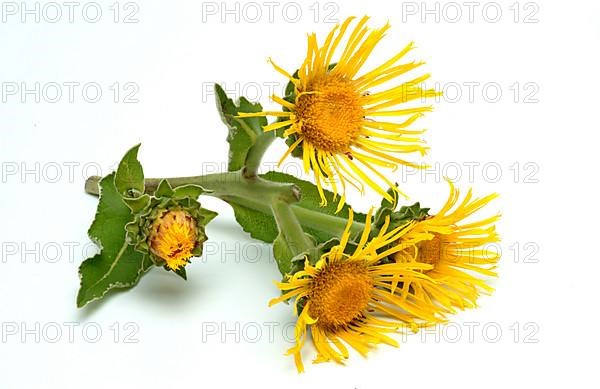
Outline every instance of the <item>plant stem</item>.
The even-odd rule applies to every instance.
[[[198,185],[210,191],[209,195],[220,198],[224,196],[233,196],[237,198],[249,199],[262,202],[266,202],[270,205],[273,200],[278,199],[291,204],[300,200],[300,190],[296,185],[288,183],[278,183],[265,180],[257,176],[247,179],[242,171],[217,173],[200,176],[165,178],[173,188],[185,185]],[[99,195],[99,182],[102,178],[97,176],[93,176],[88,178],[85,184],[85,190],[88,194]],[[145,192],[149,194],[153,194],[162,180],[162,178],[149,178],[145,180]]]
[[[273,132],[263,132],[257,137],[255,142],[249,150],[245,160],[244,177],[251,179],[257,177],[257,172],[265,152],[272,143],[276,138],[276,134]]]
[[[296,204],[300,197],[300,193],[296,185],[278,183],[267,181],[258,177],[251,179],[245,178],[243,173],[239,171],[210,174],[203,176],[182,177],[168,178],[167,180],[173,188],[184,185],[192,184],[199,185],[213,192],[204,194],[216,197],[228,203],[244,206],[269,216],[273,215],[272,204],[275,199],[283,200],[289,204],[292,211],[302,226],[311,228],[327,233],[333,237],[340,236],[346,227],[347,219],[339,216],[322,213],[316,210],[302,207]],[[99,188],[98,184],[102,177],[93,176],[88,178],[85,184],[85,191],[89,194],[99,196]],[[152,194],[162,179],[150,178],[146,180],[146,193]],[[351,227],[352,235],[359,235],[364,229],[364,223],[354,221]]]
[[[296,216],[288,203],[280,200],[274,200],[272,206],[272,211],[276,221],[279,230],[292,257],[304,253],[311,253],[315,247],[314,243],[304,232]],[[289,265],[291,268],[291,261]]]
[[[292,204],[290,207],[302,226],[329,233],[333,237],[340,237],[347,225],[347,219],[343,217],[322,213],[313,209],[305,208],[297,204]],[[254,201],[246,199],[242,199],[232,196],[217,196],[223,200],[230,204],[240,205],[262,213],[267,215],[271,215],[270,207],[263,201]],[[350,228],[352,235],[360,235],[364,230],[365,224],[355,220]]]

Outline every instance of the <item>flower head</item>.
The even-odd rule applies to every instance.
[[[432,268],[424,271],[426,275],[436,282],[422,282],[418,279],[401,286],[406,293],[410,293],[419,299],[428,301],[438,310],[448,313],[454,312],[455,308],[462,309],[476,306],[476,301],[481,292],[489,292],[493,290],[482,276],[496,276],[495,267],[501,255],[490,246],[500,240],[495,228],[495,223],[500,216],[496,215],[476,221],[466,222],[464,220],[478,211],[498,195],[492,194],[475,200],[470,189],[463,200],[459,202],[459,192],[450,182],[450,194],[446,203],[438,213],[412,224],[398,242],[398,247],[404,247],[393,255],[397,263],[417,263],[430,264]]]
[[[198,232],[197,223],[189,213],[183,210],[164,210],[161,215],[157,217],[151,227],[148,239],[149,248],[152,253],[165,261],[167,267],[171,270],[177,270],[186,265],[194,254],[193,252],[197,244],[197,238]]]
[[[322,184],[329,184],[335,195],[341,193],[340,208],[345,201],[346,184],[350,184],[363,192],[365,184],[389,200],[394,200],[383,188],[396,187],[380,172],[381,168],[396,169],[398,165],[418,166],[394,155],[400,153],[426,153],[426,148],[419,136],[424,130],[408,129],[424,112],[432,110],[430,106],[413,105],[400,108],[405,103],[438,95],[434,89],[421,89],[421,84],[430,76],[426,74],[405,82],[398,82],[389,88],[375,89],[387,82],[392,81],[423,64],[423,62],[398,63],[413,47],[412,43],[381,65],[359,75],[363,65],[389,28],[389,24],[371,31],[366,25],[368,17],[363,17],[353,28],[349,29],[354,18],[349,18],[330,32],[323,43],[319,46],[315,33],[309,35],[307,56],[297,72],[292,75],[273,63],[275,69],[289,79],[293,86],[293,92],[284,98],[273,96],[273,100],[284,106],[282,112],[239,113],[240,117],[275,116],[280,120],[263,128],[267,131],[285,129],[284,136],[288,138],[289,148],[281,159],[280,164],[289,154],[301,155],[305,172],[313,171],[322,202],[326,202]],[[389,121],[385,118],[400,116],[407,118],[399,121]],[[334,63],[334,55],[340,51],[339,55]],[[345,47],[340,44],[346,36]]]
[[[371,227],[369,214],[365,228],[356,247],[351,251],[350,230],[353,221],[351,212],[348,224],[339,244],[328,251],[313,265],[307,260],[303,269],[277,285],[283,292],[282,296],[271,301],[269,305],[295,298],[295,307],[298,318],[295,329],[296,345],[289,350],[287,354],[293,354],[299,372],[303,371],[301,352],[309,330],[318,355],[314,362],[334,361],[340,363],[349,356],[347,345],[364,355],[376,344],[381,343],[397,346],[397,342],[386,334],[408,327],[414,329],[418,321],[435,322],[440,321],[433,309],[413,296],[401,296],[393,290],[394,280],[400,280],[407,283],[428,278],[425,272],[431,269],[432,265],[421,263],[382,263],[381,260],[394,253],[397,248],[379,251],[402,237],[405,230],[404,226],[388,231],[389,219],[374,238],[370,238]]]
[[[132,199],[135,212],[134,220],[126,225],[127,235],[127,241],[135,247],[136,251],[143,253],[155,264],[175,273],[185,279],[186,275],[185,266],[190,262],[190,258],[202,255],[203,245],[206,240],[205,227],[217,214],[202,207],[196,199],[204,189],[193,185],[183,186],[173,189],[166,180],[162,180],[152,196],[145,195],[137,199]]]

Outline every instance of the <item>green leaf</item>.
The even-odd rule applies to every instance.
[[[332,192],[325,190],[325,197],[327,201],[327,206],[320,206],[321,198],[317,188],[313,183],[297,178],[294,176],[274,171],[270,171],[260,177],[270,181],[282,183],[292,183],[298,186],[301,191],[301,199],[298,205],[305,208],[316,210],[326,214],[335,215],[347,219],[349,212],[350,206],[346,203],[337,215],[336,212],[339,200],[339,196],[334,201],[334,196]],[[361,221],[361,216],[364,221],[364,215],[355,213],[355,219]]]
[[[172,197],[173,193],[173,190],[171,186],[167,180],[163,179],[159,182],[159,184],[156,191],[155,190],[154,196],[158,198],[163,197]]]
[[[292,274],[304,268],[304,261],[308,259],[310,263],[315,264],[322,253],[319,249],[320,245],[299,254],[294,255],[294,254],[285,238],[283,234],[279,233],[277,237],[273,242],[273,253],[279,270],[283,277],[288,274]],[[305,234],[311,241],[316,243],[314,237],[309,234]]]
[[[401,226],[413,220],[422,220],[428,216],[430,208],[421,208],[419,201],[409,206],[401,206],[396,212],[394,204],[383,197],[380,207],[377,211],[374,218],[374,225],[375,229],[379,229],[384,223],[386,218],[389,217],[390,223],[388,230]],[[387,192],[394,197],[394,191],[391,187]]]
[[[227,95],[223,89],[219,84],[215,84],[216,97],[217,107],[220,113],[222,120],[227,126],[229,130],[227,140],[230,145],[228,167],[228,171],[236,171],[242,169],[244,166],[248,152],[255,142],[257,137],[263,132],[263,127],[268,124],[266,117],[246,118],[235,117],[240,113],[261,112],[263,109],[259,103],[252,103],[242,96],[239,100],[237,104],[231,99]]]
[[[128,288],[136,285],[143,273],[152,266],[151,260],[145,255],[135,251],[134,247],[127,243],[125,225],[134,219],[130,209],[124,202],[116,186],[116,174],[112,173],[100,181],[100,197],[95,219],[88,232],[90,237],[101,249],[100,253],[84,261],[79,268],[81,285],[77,298],[77,306],[82,307],[95,300],[102,298],[111,290],[119,288]]]
[[[337,203],[340,197],[333,202],[333,193],[325,190],[325,196],[328,202],[327,206],[320,207],[321,199],[316,186],[310,182],[302,180],[290,175],[278,172],[271,171],[261,176],[263,178],[275,182],[296,184],[301,190],[301,199],[299,203],[292,205],[295,207],[301,207],[336,216],[344,219],[348,218],[350,207],[346,204],[336,215]],[[252,238],[264,241],[268,243],[274,242],[278,235],[278,229],[274,218],[271,213],[267,214],[238,204],[232,203],[231,205],[234,211],[237,222],[240,224],[244,231],[250,234]],[[305,232],[314,237],[317,243],[322,243],[332,239],[330,233],[313,228],[303,226]],[[364,214],[354,213],[354,217],[356,221],[364,221],[366,216]]]
[[[230,203],[234,211],[235,217],[237,221],[245,232],[249,233],[252,238],[269,243],[274,241],[278,234],[278,229],[274,218],[272,215],[263,213],[259,211],[234,203]]]
[[[189,184],[174,188],[172,197],[175,199],[182,199],[188,197],[188,198],[197,199],[201,194],[211,192],[198,185]]]
[[[279,271],[283,275],[290,274],[292,266],[291,265],[291,258],[294,256],[287,244],[283,235],[280,232],[277,237],[273,242],[273,251],[274,257],[277,263]]]
[[[183,280],[187,280],[187,275],[186,268],[184,267],[182,267],[174,271],[174,273],[181,277]]]
[[[149,206],[151,201],[151,197],[147,194],[144,194],[139,197],[131,198],[127,197],[123,199],[127,205],[131,210],[134,214]]]
[[[118,166],[114,180],[118,192],[127,197],[137,197],[144,193],[144,176],[142,167],[140,163],[137,159],[137,156],[140,145],[140,143],[129,150],[122,159]]]
[[[198,210],[199,214],[203,217],[203,224],[206,225],[215,218],[218,214],[217,212],[204,208],[202,208]]]

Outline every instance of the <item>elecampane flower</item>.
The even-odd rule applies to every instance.
[[[399,248],[393,245],[390,249],[380,250],[400,240],[406,230],[405,225],[388,231],[389,218],[375,237],[369,238],[371,213],[368,215],[365,229],[358,244],[351,254],[344,252],[349,249],[350,229],[352,218],[351,213],[348,224],[339,244],[326,253],[312,266],[307,260],[303,269],[291,276],[285,281],[277,284],[283,295],[270,301],[270,305],[295,298],[295,310],[298,317],[295,329],[296,344],[287,353],[293,355],[299,373],[304,370],[301,353],[309,331],[318,354],[314,362],[334,361],[342,364],[349,355],[347,345],[364,355],[376,344],[385,343],[394,346],[399,344],[387,334],[409,328],[415,330],[420,322],[439,322],[433,307],[411,295],[399,296],[393,285],[396,280],[407,283],[427,280],[426,271],[431,269],[432,265],[424,263],[380,263]]]
[[[393,255],[397,263],[429,263],[433,268],[424,271],[426,275],[436,282],[421,282],[418,278],[400,285],[403,294],[411,294],[421,300],[425,300],[441,311],[452,314],[456,310],[474,307],[481,292],[489,293],[494,289],[487,284],[486,277],[496,276],[495,268],[500,256],[499,251],[494,246],[500,239],[496,231],[495,224],[501,215],[495,215],[474,221],[464,222],[467,218],[474,214],[495,198],[498,194],[492,194],[475,200],[470,189],[463,200],[459,202],[459,192],[450,182],[450,194],[446,203],[436,215],[428,217],[409,226],[397,245],[404,248]]]
[[[272,98],[285,108],[280,112],[239,113],[240,117],[273,116],[279,120],[263,128],[265,132],[285,128],[284,136],[288,138],[289,148],[281,159],[280,163],[295,150],[301,153],[305,172],[313,171],[322,202],[326,202],[322,186],[327,183],[336,195],[341,192],[340,207],[344,204],[347,183],[364,192],[365,184],[390,201],[396,200],[385,190],[389,187],[397,188],[381,171],[382,168],[395,170],[400,165],[420,167],[397,156],[404,153],[419,153],[423,156],[427,149],[420,136],[425,130],[409,128],[423,113],[431,110],[431,106],[415,105],[401,107],[406,103],[439,95],[434,89],[422,89],[422,83],[430,77],[428,73],[404,82],[397,81],[399,77],[423,64],[422,62],[399,63],[414,46],[412,42],[398,53],[380,65],[359,75],[364,64],[389,28],[389,24],[371,31],[366,25],[368,17],[363,17],[353,28],[349,28],[355,18],[349,18],[340,25],[335,26],[320,46],[315,33],[309,35],[306,58],[296,74],[292,75],[273,63],[274,68],[293,83],[295,100],[289,101],[276,95]],[[394,82],[391,87],[375,90],[388,82]],[[404,117],[398,121],[391,118]]]

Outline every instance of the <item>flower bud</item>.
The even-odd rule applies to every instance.
[[[165,210],[157,217],[151,226],[148,236],[148,244],[151,253],[163,260],[168,268],[175,271],[186,265],[194,254],[194,250],[199,243],[197,240],[198,234],[198,229],[196,221],[191,214],[183,210]]]
[[[203,244],[207,239],[205,232],[205,225],[215,217],[216,213],[206,209],[195,199],[200,193],[190,192],[190,188],[184,188],[185,190],[172,189],[167,181],[163,181],[156,192],[149,200],[147,205],[135,213],[134,220],[126,226],[128,243],[134,246],[136,250],[149,256],[153,263],[186,278],[185,266],[189,263],[191,257],[201,256],[203,249]]]

